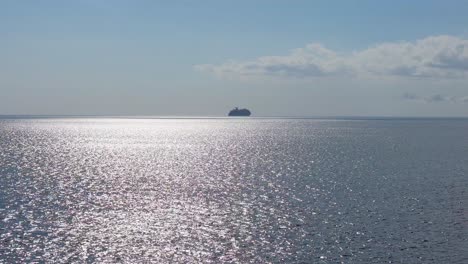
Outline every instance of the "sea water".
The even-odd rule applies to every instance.
[[[245,118],[223,119],[34,118],[30,119],[0,119],[0,263],[44,262],[48,263],[93,262],[104,263],[341,263],[468,263],[468,119],[371,119],[349,120],[299,119],[259,119]]]

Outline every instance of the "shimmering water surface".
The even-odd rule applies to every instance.
[[[160,262],[165,263],[238,263],[468,263],[468,120],[333,120],[287,119],[2,119],[0,123],[0,263],[27,262],[67,263],[71,262],[126,263]]]

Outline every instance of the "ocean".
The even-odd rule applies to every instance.
[[[192,118],[4,118],[0,119],[0,263],[308,263],[468,263],[468,119],[370,119]]]

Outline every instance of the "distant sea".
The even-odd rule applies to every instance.
[[[0,117],[0,263],[150,263],[468,263],[468,119],[328,118],[125,118],[4,117]]]

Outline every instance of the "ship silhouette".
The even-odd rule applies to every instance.
[[[250,116],[251,114],[251,112],[247,109],[243,108],[245,109],[240,109],[237,107],[236,107],[228,113],[228,116]]]

